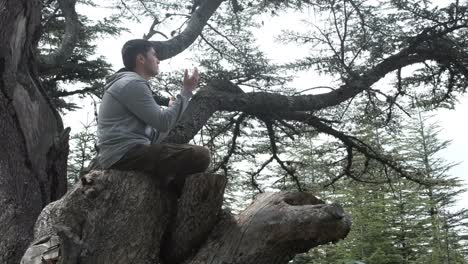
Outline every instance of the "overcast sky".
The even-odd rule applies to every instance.
[[[444,131],[441,134],[442,139],[452,140],[452,144],[447,149],[443,151],[444,158],[448,161],[453,162],[460,162],[460,164],[452,169],[449,173],[463,180],[468,184],[468,121],[468,95],[462,96],[454,111],[444,109],[436,112],[436,117]],[[275,43],[274,38],[282,29],[292,28],[297,27],[297,23],[302,18],[296,14],[273,18],[269,18],[264,27],[260,28],[256,34],[261,41],[259,44],[261,49],[275,62],[282,62],[289,61],[293,58],[302,56],[306,50],[292,45],[286,46]],[[125,41],[135,38],[141,38],[148,30],[148,26],[152,23],[148,21],[146,24],[139,25],[137,24],[131,25],[127,24],[131,32],[123,34],[116,38],[110,38],[98,40],[98,54],[105,56],[116,70],[122,67],[120,54],[120,50]],[[93,109],[85,109],[70,113],[64,116],[64,124],[72,127],[72,134],[78,132],[82,127],[79,122],[85,123],[93,118]],[[160,66],[161,71],[170,71],[176,69],[190,68],[194,65],[189,59],[191,54],[187,51],[171,59],[163,61]],[[307,88],[312,82],[315,85],[326,84],[327,80],[311,79],[311,77],[306,75],[302,75],[290,84],[300,88]],[[97,8],[88,9],[82,10],[78,9],[78,13],[83,13],[92,18],[97,19],[102,19],[105,15],[110,13],[106,10]],[[458,205],[466,207],[468,204],[468,192],[465,192]]]

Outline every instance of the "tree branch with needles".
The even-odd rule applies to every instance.
[[[427,186],[439,183],[432,180],[424,179],[419,171],[409,172],[409,168],[405,168],[401,165],[395,162],[392,157],[386,156],[382,153],[380,153],[361,140],[353,136],[347,135],[323,123],[316,117],[304,112],[296,112],[294,113],[285,113],[284,117],[289,119],[303,122],[312,126],[322,133],[330,135],[338,139],[346,146],[348,155],[347,162],[344,173],[349,176],[352,175],[349,164],[352,163],[353,150],[357,150],[370,160],[374,160],[390,168],[406,179]],[[372,181],[355,177],[353,179],[370,183],[383,183],[381,182]]]

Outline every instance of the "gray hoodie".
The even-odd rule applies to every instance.
[[[106,88],[99,110],[97,135],[98,139],[97,144],[99,150],[98,159],[99,163],[102,168],[106,169],[122,158],[127,151],[137,144],[155,144],[160,142],[167,136],[168,132],[172,129],[187,107],[192,94],[189,90],[183,89],[181,95],[177,95],[177,99],[173,105],[164,109],[159,106],[153,98],[148,82],[135,72],[117,72],[107,80]]]

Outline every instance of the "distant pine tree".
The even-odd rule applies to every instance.
[[[399,121],[394,123],[390,134],[382,122],[371,113],[363,114],[360,118],[354,119],[355,135],[377,150],[385,149],[394,155],[395,159],[402,160],[415,171],[424,171],[419,177],[429,180],[437,180],[437,184],[429,186],[420,185],[400,177],[394,172],[385,169],[381,164],[371,163],[362,178],[387,180],[387,184],[364,184],[348,179],[335,183],[333,189],[320,192],[326,199],[342,204],[353,217],[353,227],[347,239],[336,244],[313,249],[307,253],[296,257],[291,263],[299,264],[352,263],[396,263],[444,264],[449,263],[468,263],[466,252],[467,242],[467,208],[456,210],[457,195],[465,191],[460,181],[450,176],[450,169],[457,164],[447,162],[441,158],[441,152],[451,143],[440,139],[441,130],[426,113],[417,111],[408,119],[396,117]],[[352,168],[356,172],[363,168],[364,158],[357,157]],[[316,171],[320,166],[307,162],[309,156],[305,155],[302,161],[309,166],[309,171]],[[298,143],[295,147],[301,150],[295,153],[311,152],[308,148],[300,148]],[[322,177],[326,174],[314,174]]]
[[[79,132],[75,134],[71,135],[70,142],[70,152],[68,156],[68,162],[67,173],[68,185],[71,186],[76,183],[79,179],[80,173],[89,163],[91,159],[95,157],[96,153],[95,144],[96,146],[96,138],[95,134],[96,130],[96,122],[91,122],[83,124],[83,129]]]
[[[468,231],[468,208],[459,209],[455,207],[459,194],[466,191],[463,187],[461,180],[450,176],[450,169],[454,167],[457,163],[449,163],[442,158],[441,152],[449,146],[450,141],[440,139],[441,129],[439,125],[432,120],[432,116],[419,110],[414,113],[412,118],[405,126],[405,136],[402,140],[402,148],[404,152],[404,158],[410,161],[413,166],[424,172],[424,177],[436,181],[437,184],[429,186],[415,186],[414,190],[420,197],[419,214],[415,219],[419,224],[419,234],[420,240],[415,252],[417,263],[468,263],[466,251],[468,241],[466,235]]]

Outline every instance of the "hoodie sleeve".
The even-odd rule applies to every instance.
[[[154,100],[148,85],[146,81],[140,80],[133,80],[128,83],[118,93],[114,92],[112,94],[116,99],[126,106],[128,110],[148,125],[163,133],[168,132],[173,127],[188,105],[188,102],[191,96],[191,93],[182,92],[182,95],[178,95],[176,100],[172,106],[164,109],[159,106]]]

